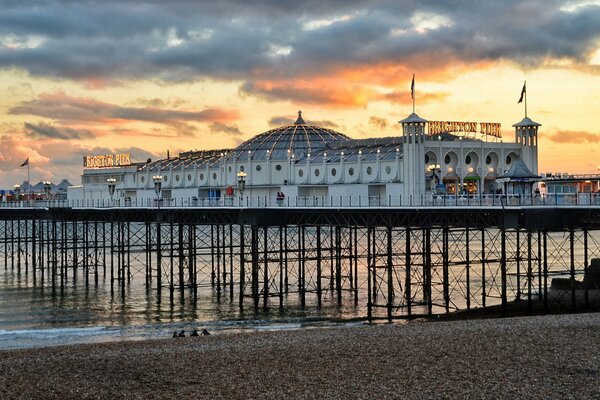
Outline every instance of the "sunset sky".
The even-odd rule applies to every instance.
[[[523,118],[523,104],[516,104],[526,79],[529,117],[541,123],[539,152],[541,172],[598,172],[600,157],[600,1],[459,0],[443,1],[365,0],[234,0],[212,1],[174,0],[135,1],[131,0],[0,0],[0,187],[7,188],[26,179],[28,169],[18,167],[29,156],[32,181],[67,179],[79,185],[83,155],[130,152],[135,162],[193,149],[229,148],[265,130],[291,122],[300,108],[307,122],[325,126],[358,138],[400,135],[397,122],[411,112],[410,81],[416,73],[417,114],[429,120],[501,122],[505,140],[514,140],[511,125]]]

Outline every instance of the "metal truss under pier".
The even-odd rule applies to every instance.
[[[590,272],[591,259],[600,258],[600,208],[562,207],[531,207],[433,208],[340,208],[188,209],[184,208],[44,209],[22,208],[0,209],[0,268],[12,269],[32,279],[33,285],[61,289],[68,285],[98,285],[99,280],[110,282],[110,292],[125,294],[132,280],[142,280],[147,292],[171,301],[188,296],[199,302],[198,291],[208,291],[218,300],[238,301],[240,307],[286,307],[292,297],[301,307],[321,307],[324,301],[365,305],[366,317],[391,319],[497,306],[503,315],[509,314],[511,301],[522,301],[531,313],[534,306],[547,310],[557,304],[574,311],[600,304],[600,285]]]

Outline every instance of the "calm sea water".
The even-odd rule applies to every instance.
[[[351,301],[344,302],[340,307],[331,296],[325,295],[323,305],[319,310],[309,299],[305,308],[300,308],[297,294],[290,294],[286,299],[286,306],[281,310],[275,297],[268,309],[260,307],[256,313],[249,298],[248,306],[240,310],[236,293],[233,300],[223,294],[219,301],[211,288],[199,288],[197,301],[193,300],[192,292],[186,290],[182,299],[179,291],[175,290],[174,301],[170,302],[168,289],[163,289],[162,296],[159,301],[155,289],[147,292],[143,280],[134,278],[126,288],[124,298],[117,287],[112,294],[109,282],[100,280],[97,286],[91,281],[87,287],[81,277],[63,288],[52,289],[47,283],[43,286],[34,283],[30,270],[28,275],[10,267],[6,269],[2,266],[0,270],[0,349],[28,348],[71,344],[171,337],[174,331],[186,330],[189,334],[194,328],[205,328],[214,333],[224,334],[244,331],[297,329],[310,327],[360,323],[353,318],[366,315],[365,311]]]

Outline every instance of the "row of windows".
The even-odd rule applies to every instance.
[[[450,164],[451,162],[451,158],[450,154],[446,154],[445,158],[444,159],[445,164]],[[511,155],[507,155],[505,161],[506,165],[507,165],[511,164],[512,160],[512,159]],[[471,156],[467,155],[465,158],[465,164],[471,164],[472,160]],[[492,164],[492,158],[489,154],[485,160],[487,165],[488,165]],[[425,158],[425,164],[429,164],[430,160],[429,154],[428,156],[426,153]]]
[[[281,171],[282,167],[280,164],[278,164],[274,167],[277,171]],[[256,165],[255,169],[257,170],[255,171],[261,171],[262,167],[261,165]],[[244,171],[245,169],[245,167],[243,165],[239,167],[240,171]],[[230,165],[228,168],[228,172],[232,172],[232,168]]]
[[[373,171],[372,167],[368,166],[366,170],[367,175],[372,175]],[[348,175],[353,176],[355,172],[354,167],[353,169],[352,167],[348,169]],[[304,176],[304,172],[303,168],[298,170],[298,174],[299,178]],[[386,166],[384,171],[388,174],[390,174],[392,170],[390,166]],[[335,168],[331,169],[331,174],[334,178],[337,174],[337,171]],[[320,171],[319,169],[315,169],[314,173],[316,177],[320,176]]]
[[[373,175],[373,170],[370,165],[366,170],[367,175]],[[353,176],[355,172],[354,168],[350,167],[348,170],[348,175]],[[385,166],[385,173],[390,174],[392,170],[390,166]],[[299,168],[298,174],[299,178],[304,176],[304,170]],[[165,174],[162,178],[164,183],[168,183],[169,177]],[[331,176],[337,176],[337,171],[335,167],[331,171]],[[204,173],[200,173],[199,178],[202,182],[205,177]],[[320,176],[320,170],[315,168],[315,176]],[[187,174],[187,180],[191,182],[192,180],[192,174]],[[180,176],[175,174],[175,181],[178,182],[180,181]],[[145,176],[141,176],[140,180],[142,184],[145,183]],[[213,173],[212,177],[215,181],[218,177],[217,173]],[[244,170],[243,166],[239,169],[242,171]],[[102,183],[99,181],[93,181],[97,183]],[[88,179],[86,182],[93,182]],[[260,167],[256,169],[260,172]],[[92,177],[85,177],[90,178]]]

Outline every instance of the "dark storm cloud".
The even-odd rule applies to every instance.
[[[584,67],[600,36],[600,6],[590,5],[561,10],[566,2],[557,0],[501,1],[490,0],[422,1],[375,0],[371,1],[264,0],[256,2],[234,1],[101,1],[74,2],[57,0],[52,2],[3,1],[0,16],[0,67],[24,69],[35,75],[56,76],[71,79],[119,80],[153,78],[169,80],[193,80],[206,77],[247,81],[242,90],[247,93],[262,95],[272,99],[284,98],[299,101],[316,94],[292,88],[266,92],[256,81],[328,75],[344,68],[359,68],[375,64],[402,64],[414,69],[444,69],[459,63],[506,60],[528,67],[546,63],[551,59],[565,59]],[[326,97],[318,100],[324,103],[332,100]]]
[[[59,127],[44,123],[35,124],[26,122],[24,125],[26,133],[30,136],[36,138],[46,138],[66,140],[71,139],[78,139],[93,138],[94,134],[90,131],[85,129],[74,129],[66,127]]]

